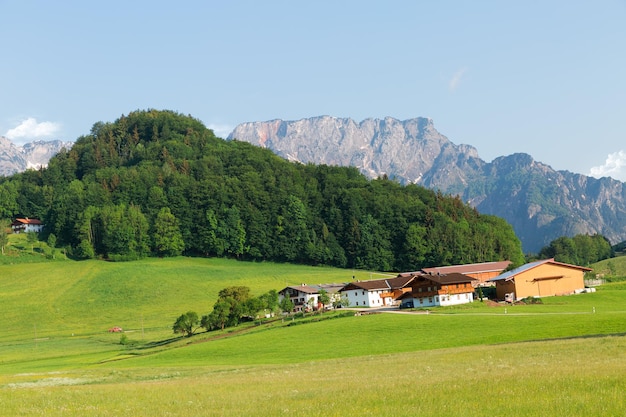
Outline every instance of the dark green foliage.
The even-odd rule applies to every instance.
[[[460,200],[413,185],[403,186],[386,178],[369,181],[354,168],[307,165],[290,163],[268,151],[242,142],[218,139],[196,119],[169,111],[134,111],[112,123],[96,123],[89,134],[79,138],[71,150],[59,154],[51,160],[47,169],[31,171],[0,180],[0,216],[11,217],[19,214],[42,218],[60,247],[70,246],[72,255],[81,258],[135,259],[152,253],[159,256],[186,255],[220,256],[259,261],[266,260],[380,270],[416,270],[422,267],[509,259],[518,266],[524,262],[521,246],[510,225],[500,218],[481,215]]]
[[[292,300],[288,297],[283,297],[280,302],[279,304],[281,311],[290,314],[293,310],[295,306]]]
[[[174,333],[181,333],[185,336],[189,337],[193,335],[193,334],[200,322],[197,313],[192,311],[188,311],[190,312],[185,313],[178,317],[172,328]]]
[[[222,329],[229,327],[236,326],[244,321],[255,319],[261,315],[272,314],[278,311],[279,305],[279,297],[276,290],[271,290],[264,294],[258,297],[251,296],[249,288],[244,286],[233,286],[222,289],[218,294],[218,299],[214,305],[212,311],[208,314],[203,316],[200,323],[208,331]]]
[[[37,233],[33,232],[30,232],[26,233],[27,238],[27,242],[32,245],[33,244],[38,240],[38,238]]]
[[[168,207],[163,207],[157,215],[155,223],[154,242],[154,249],[159,256],[176,256],[181,254],[184,249],[184,244],[177,220]]]
[[[547,246],[541,249],[538,255],[540,259],[549,258],[554,258],[556,261],[576,265],[586,266],[599,261],[613,257],[614,253],[610,243],[604,236],[596,234],[594,235],[582,235],[577,235],[572,238],[566,237],[561,237],[554,240]]]
[[[8,226],[8,222],[1,219],[0,220],[0,254],[4,255],[5,247],[7,245],[8,241],[8,236],[7,232]]]
[[[519,301],[522,303],[527,304],[543,304],[543,302],[541,298],[531,297],[533,296],[529,296]]]

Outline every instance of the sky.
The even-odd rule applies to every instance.
[[[356,119],[393,117],[401,120],[430,116],[437,130],[454,143],[474,145],[483,161],[521,151],[554,168],[598,177],[609,176],[626,182],[626,0],[569,1],[555,0],[514,2],[492,1],[370,1],[366,0],[266,1],[87,1],[0,0],[0,133],[19,145],[36,139],[73,141],[89,133],[94,122],[110,122],[137,109],[167,109],[194,116],[224,139],[238,123],[278,119],[293,120],[326,115]]]

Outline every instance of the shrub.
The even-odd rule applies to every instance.
[[[543,302],[541,298],[537,298],[530,296],[529,296],[519,301],[525,304],[543,304]]]

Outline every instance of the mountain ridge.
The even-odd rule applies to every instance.
[[[306,163],[354,166],[370,178],[386,175],[403,183],[414,183],[449,194],[457,195],[481,212],[502,217],[512,224],[526,251],[536,252],[557,237],[579,234],[603,234],[614,244],[626,238],[626,189],[623,183],[608,177],[598,179],[567,171],[558,171],[524,153],[498,157],[489,163],[481,159],[476,148],[466,144],[456,145],[435,129],[432,119],[420,117],[404,120],[387,117],[381,119],[370,118],[357,122],[349,118],[319,116],[295,121],[276,119],[266,122],[249,122],[238,125],[227,138],[240,140],[264,147],[288,159]]]
[[[8,138],[0,136],[0,176],[9,176],[30,169],[38,169],[46,166],[51,157],[58,153],[61,149],[65,148],[69,149],[74,142],[55,140],[46,141],[42,140],[36,140],[20,146],[15,144]]]

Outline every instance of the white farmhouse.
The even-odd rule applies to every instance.
[[[43,223],[39,219],[23,218],[16,218],[11,225],[13,233],[29,233],[31,232],[38,233],[42,231],[44,227]]]
[[[303,284],[295,286],[289,286],[279,291],[279,301],[286,297],[290,298],[294,305],[294,311],[299,312],[311,308],[314,310],[325,308],[330,308],[335,302],[339,301],[341,295],[339,291],[344,285],[330,284],[326,284],[312,285]],[[320,290],[325,290],[329,297],[329,304],[323,306],[319,301]]]
[[[437,306],[447,306],[474,302],[474,289],[473,284],[477,279],[460,273],[440,274],[419,274],[414,275],[414,279],[411,283],[411,290],[403,294],[400,298],[401,303],[400,308],[413,308]]]
[[[343,297],[347,298],[351,307],[376,307],[391,306],[396,304],[396,300],[405,292],[411,290],[410,284],[414,278],[413,276],[397,276],[397,277],[386,279],[362,281],[356,281],[346,284],[340,291]]]

